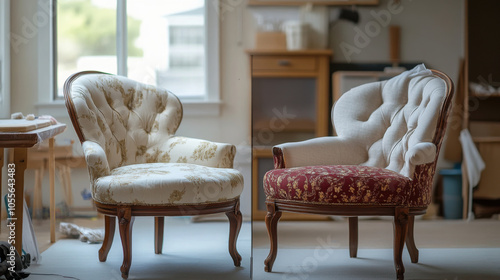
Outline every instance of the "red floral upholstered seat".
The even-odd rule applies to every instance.
[[[310,166],[285,169],[276,169],[267,173],[264,179],[265,183],[265,193],[268,198],[291,200],[314,203],[345,204],[390,205],[405,205],[408,201],[411,179],[393,171],[376,167],[349,165],[338,165],[326,166],[322,165],[320,166]]]
[[[432,183],[441,144],[444,136],[453,93],[453,84],[449,77],[438,71],[426,69],[422,64],[389,80],[362,85],[344,93],[336,103],[332,112],[332,120],[338,136],[314,138],[306,141],[280,144],[273,148],[274,170],[268,171],[264,177],[264,187],[267,211],[266,223],[271,243],[271,250],[265,262],[265,269],[270,273],[277,254],[277,224],[283,211],[316,214],[349,216],[350,244],[350,256],[357,257],[357,216],[394,216],[394,261],[398,279],[404,279],[404,267],[402,261],[402,252],[405,241],[413,263],[418,261],[418,251],[415,245],[413,236],[414,216],[424,214],[431,201]]]

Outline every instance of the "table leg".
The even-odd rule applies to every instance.
[[[12,221],[8,221],[8,224],[13,223],[15,226],[15,247],[18,253],[22,256],[22,239],[23,233],[22,229],[23,225],[23,218],[24,186],[24,173],[26,169],[27,163],[27,148],[14,148],[14,155],[15,173],[14,177],[15,181],[15,208],[14,213]]]
[[[50,193],[50,242],[53,243],[55,242],[55,223],[56,219],[55,210],[55,186],[54,188],[55,180],[55,167],[54,144],[54,138],[50,138],[49,141],[49,171]]]

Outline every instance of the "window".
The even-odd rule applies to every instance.
[[[57,0],[57,20],[56,18],[57,32],[57,97],[61,98],[63,95],[62,89],[66,78],[77,71],[88,70],[97,70],[110,73],[117,74],[116,27],[116,0],[100,0],[97,4],[97,1],[85,0]]]
[[[163,87],[171,91],[185,101],[193,100],[212,101],[218,102],[218,22],[215,9],[208,9],[208,0],[185,0],[181,1],[149,0],[57,0],[56,32],[57,36],[57,90],[54,98],[61,98],[63,84],[66,78],[73,73],[84,70],[95,70],[127,76],[138,81]]]
[[[128,76],[136,80],[149,82],[170,90],[179,96],[186,97],[199,97],[205,93],[205,4],[203,0],[174,1],[156,0],[127,0],[127,15],[129,40],[128,41]],[[135,36],[134,32],[139,35],[131,41],[130,36]]]

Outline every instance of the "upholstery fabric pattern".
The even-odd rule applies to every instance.
[[[82,146],[89,173],[91,181],[91,185],[93,185],[97,179],[103,176],[106,176],[110,174],[110,170],[106,156],[105,152],[100,145],[94,142],[90,141],[86,141],[82,143]]]
[[[408,178],[396,172],[381,168],[355,165],[331,165],[329,166],[313,166],[278,169],[267,172],[264,178],[265,192],[266,196],[278,199],[318,203],[349,204],[382,205],[401,205],[406,204],[409,196],[411,180]]]
[[[435,173],[437,158],[444,135],[447,121],[437,124],[440,116],[447,118],[451,105],[443,106],[449,98],[446,83],[422,65],[389,80],[367,84],[354,88],[347,92],[337,101],[332,112],[332,117],[338,136],[317,138],[300,142],[282,144],[273,148],[274,163],[276,170],[268,171],[264,180],[264,189],[268,199],[280,199],[318,203],[384,205],[402,205],[414,207],[425,207],[431,202],[433,178]],[[385,183],[381,186],[369,181],[362,176],[371,172],[375,179]],[[362,166],[375,168],[361,174],[357,168]],[[312,179],[316,188],[311,188]],[[401,184],[396,189],[392,184]],[[370,197],[366,197],[369,188]]]
[[[436,164],[431,163],[423,165],[418,165],[414,174],[414,179],[413,177],[411,188],[408,206],[413,207],[426,206],[430,204],[432,200],[432,189],[434,174],[435,174]]]
[[[159,147],[157,151],[166,151],[157,153],[161,159],[161,155],[167,155],[171,159],[167,162],[188,163],[197,164],[211,167],[226,168],[232,168],[234,157],[236,153],[236,149],[234,145],[222,143],[210,142],[205,140],[183,137],[174,136],[167,140],[164,145]],[[160,160],[153,160],[153,162],[160,162]]]
[[[362,85],[352,89],[341,96],[332,110],[332,119],[338,136],[309,140],[315,143],[287,143],[276,146],[283,150],[284,160],[287,167],[335,164],[350,164],[372,166],[389,169],[411,178],[416,165],[428,163],[434,161],[436,154],[436,146],[432,142],[437,123],[437,119],[446,94],[446,86],[443,80],[434,75],[422,65],[412,70],[403,73],[389,80]]]
[[[146,163],[148,158],[155,157],[158,150],[158,146],[175,133],[182,119],[182,105],[176,96],[165,90],[133,81],[124,77],[102,74],[90,74],[81,76],[72,85],[71,96],[77,115],[79,124],[86,141],[92,141],[98,144],[104,149],[110,169],[134,163]]]
[[[125,77],[106,74],[83,74],[71,83],[69,94],[82,136],[82,146],[90,175],[92,194],[96,201],[107,204],[162,205],[216,202],[236,198],[241,194],[243,186],[242,176],[237,170],[231,169],[236,151],[234,145],[178,136],[174,135],[182,119],[182,105],[175,95],[166,90],[134,81]]]
[[[226,201],[236,198],[241,194],[243,187],[243,177],[237,170],[225,168],[216,168],[184,163],[146,163],[119,167],[111,171],[110,175],[98,178],[95,183],[95,200],[105,204],[161,205],[170,205],[191,204]]]

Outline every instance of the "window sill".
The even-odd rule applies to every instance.
[[[183,107],[183,115],[186,117],[211,116],[220,116],[220,109],[222,105],[222,101],[219,100],[209,101],[185,100],[181,100]],[[35,105],[38,115],[50,115],[56,118],[69,117],[65,104],[64,100],[57,100],[52,102],[39,103]],[[28,112],[23,112],[24,114],[28,114]]]
[[[183,115],[188,117],[195,116],[193,117],[200,116],[220,116],[220,109],[222,105],[222,100],[209,100],[205,101],[189,100],[181,100],[183,107]]]

